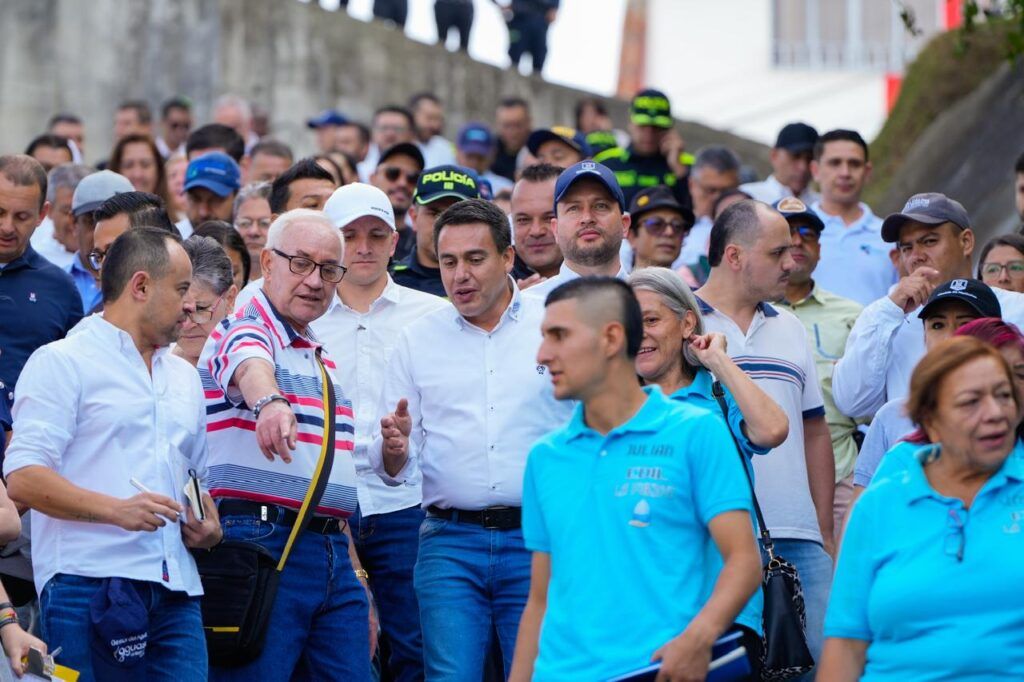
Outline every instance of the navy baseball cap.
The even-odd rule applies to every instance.
[[[811,151],[819,138],[817,130],[810,125],[800,122],[788,124],[782,128],[776,140],[775,147],[784,149],[794,154]]]
[[[555,126],[549,129],[539,129],[532,132],[527,141],[527,149],[536,157],[541,146],[550,141],[558,141],[574,149],[586,158],[592,155],[586,136],[581,132],[573,128],[564,126]]]
[[[918,315],[919,319],[925,319],[941,304],[947,301],[954,300],[961,301],[978,313],[980,317],[1002,318],[1001,306],[997,297],[989,286],[976,279],[954,279],[939,286],[934,290]]]
[[[311,129],[317,129],[329,126],[340,126],[348,124],[348,119],[342,114],[336,110],[332,109],[325,109],[316,116],[307,120],[307,127]]]
[[[90,601],[89,610],[91,639],[90,646],[91,659],[96,679],[105,680],[135,680],[145,677],[144,668],[140,670],[139,665],[144,662],[148,640],[148,611],[131,580],[119,578],[108,578],[103,581],[99,589]]]
[[[623,192],[613,172],[601,163],[590,161],[582,161],[568,168],[559,175],[556,182],[554,204],[557,214],[557,205],[569,189],[578,181],[585,178],[593,178],[605,186],[616,201],[622,211],[626,212],[626,204]]]
[[[824,231],[825,227],[821,219],[814,211],[809,209],[803,201],[795,197],[786,197],[772,204],[773,208],[783,215],[790,224],[799,221],[804,221],[817,231],[819,235]]]
[[[184,187],[186,191],[199,187],[205,188],[221,197],[225,197],[237,191],[240,187],[240,169],[237,163],[229,156],[222,152],[210,152],[194,159],[189,163],[186,172]]]
[[[658,185],[651,187],[645,188],[635,195],[629,206],[629,212],[633,220],[637,221],[643,214],[660,209],[667,209],[679,214],[688,226],[692,227],[695,222],[695,216],[690,208],[680,203],[670,188],[663,185]]]
[[[489,128],[484,124],[475,122],[464,125],[460,130],[457,137],[456,145],[459,150],[468,153],[473,153],[487,155],[491,153],[495,146],[495,139]]]
[[[398,143],[382,152],[377,163],[378,167],[391,157],[398,155],[403,155],[413,159],[421,170],[425,167],[425,162],[421,149],[416,144],[410,143]]]
[[[969,217],[965,208],[958,202],[940,193],[923,193],[913,195],[906,203],[902,211],[888,216],[883,223],[881,232],[884,242],[894,243],[898,241],[901,228],[908,222],[915,222],[926,225],[935,226],[948,222],[952,222],[962,230],[970,229]]]
[[[469,169],[455,165],[442,165],[427,169],[420,174],[414,196],[416,203],[420,205],[425,205],[442,198],[450,197],[460,200],[476,198],[480,198],[481,193],[478,175]]]
[[[630,110],[631,123],[641,126],[651,126],[668,129],[673,127],[674,122],[672,118],[670,101],[664,93],[658,90],[648,88],[637,93],[631,101]]]

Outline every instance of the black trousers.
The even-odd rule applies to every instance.
[[[395,22],[398,26],[404,29],[407,17],[408,9],[407,0],[374,0],[373,11],[374,17]]]
[[[522,55],[528,53],[532,56],[533,72],[538,74],[542,71],[547,54],[547,38],[548,24],[545,14],[533,12],[522,12],[515,14],[508,24],[509,36],[509,55],[513,66],[518,67]]]
[[[444,44],[451,29],[457,30],[459,34],[459,50],[468,52],[469,37],[474,15],[474,9],[471,1],[463,0],[436,0],[434,10],[439,43]]]

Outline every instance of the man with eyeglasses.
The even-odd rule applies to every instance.
[[[261,656],[244,666],[211,669],[212,680],[287,680],[329,670],[336,679],[369,680],[371,651],[368,600],[359,575],[364,575],[347,535],[347,519],[356,511],[356,475],[352,457],[354,422],[351,402],[337,381],[335,364],[309,326],[326,312],[345,273],[343,241],[336,226],[320,211],[297,209],[280,215],[271,226],[260,262],[265,281],[254,297],[218,325],[208,339],[198,364],[207,398],[210,493],[218,503],[225,539],[257,543],[279,558],[320,459],[324,417],[322,372],[326,372],[337,396],[335,456],[316,515],[298,538],[281,578],[270,616],[270,627]]]
[[[99,305],[102,298],[100,290],[98,266],[94,265],[90,256],[94,249],[94,241],[96,224],[94,213],[106,200],[120,193],[133,192],[134,188],[128,178],[109,170],[104,170],[85,177],[77,186],[72,198],[72,212],[78,244],[78,249],[72,262],[66,269],[74,281],[82,302],[83,312],[88,313]]]
[[[413,223],[416,241],[415,249],[403,260],[392,266],[392,278],[400,285],[441,297],[446,296],[434,243],[434,224],[438,216],[451,206],[460,201],[480,197],[480,190],[477,177],[469,169],[452,165],[445,165],[425,170],[420,176],[409,214]]]
[[[415,231],[407,218],[419,177],[425,167],[423,155],[419,148],[411,142],[402,142],[384,150],[369,183],[385,192],[392,206],[399,235],[399,239],[394,256],[394,262],[400,262],[408,257],[416,247]]]
[[[671,189],[663,185],[642,190],[634,198],[630,207],[631,224],[627,233],[627,238],[632,248],[633,262],[625,265],[630,271],[646,267],[671,267],[679,255],[683,242],[694,222],[693,212],[678,202]]]
[[[840,530],[853,496],[853,471],[862,437],[855,420],[839,412],[832,399],[832,371],[838,359],[842,357],[847,339],[862,308],[859,303],[832,293],[817,285],[812,277],[821,256],[820,236],[825,227],[820,217],[798,198],[789,197],[772,204],[789,222],[791,238],[790,255],[793,261],[784,298],[778,302],[785,306],[803,323],[808,335],[824,400],[825,414],[831,436],[835,465],[835,492],[833,506],[836,534]]]
[[[165,210],[163,202],[158,196],[144,192],[130,191],[116,194],[105,201],[91,213],[95,225],[92,238],[93,246],[88,255],[89,264],[100,277],[103,263],[112,243],[121,235],[130,229],[142,227],[151,227],[180,236]],[[85,311],[94,313],[101,308],[101,304]]]

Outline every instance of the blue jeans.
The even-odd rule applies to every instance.
[[[432,682],[443,680],[457,682],[482,679],[492,631],[496,632],[504,663],[505,678],[509,675],[520,617],[528,596],[530,577],[530,554],[525,548],[521,530],[489,530],[475,525],[427,517],[420,528],[420,546],[415,571],[415,587],[419,603],[423,637],[426,679]]]
[[[333,679],[363,682],[370,679],[368,604],[364,590],[354,574],[348,554],[348,537],[342,532],[325,535],[305,531],[297,539],[281,575],[263,651],[256,660],[244,666],[230,668],[210,667],[210,677],[215,680],[259,681]],[[252,516],[227,515],[221,517],[225,540],[246,540],[258,543],[276,557],[281,555],[291,527],[260,520]]]
[[[790,539],[774,539],[776,554],[787,560],[796,567],[800,577],[806,609],[806,640],[810,651],[815,661],[820,660],[823,643],[823,627],[833,574],[833,561],[820,544],[814,541]],[[804,676],[795,679],[811,682],[814,678],[816,670],[812,670]],[[767,555],[762,551],[762,559],[767,562]]]
[[[392,679],[398,682],[410,682],[424,679],[422,638],[417,600],[413,584],[413,572],[417,557],[419,528],[424,519],[424,512],[417,506],[388,513],[362,517],[357,513],[350,520],[353,537],[360,559],[369,576],[370,587],[378,609],[381,627],[390,655],[384,663]]]
[[[147,609],[149,618],[147,643],[144,668],[138,671],[138,679],[158,681],[187,680],[207,680],[208,662],[198,597],[190,597],[183,592],[171,591],[154,582],[132,580],[133,584]],[[41,636],[51,650],[63,647],[56,661],[81,672],[80,682],[96,681],[91,660],[91,631],[89,604],[101,585],[103,579],[64,574],[57,574],[46,583],[40,596],[41,618]]]

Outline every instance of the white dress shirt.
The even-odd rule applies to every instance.
[[[562,284],[581,277],[582,275],[574,271],[564,260],[560,267],[558,275],[530,287],[523,292],[525,298],[539,301],[542,305],[550,292]],[[625,280],[628,275],[628,271],[623,266],[620,260],[620,267],[616,277],[619,279]]]
[[[379,429],[378,409],[389,358],[404,328],[424,315],[450,306],[444,299],[395,284],[388,275],[388,283],[378,299],[372,303],[368,312],[360,313],[347,306],[336,295],[326,314],[310,324],[312,329],[330,354],[338,360],[335,376],[353,405],[355,417],[355,446],[354,455],[358,499],[361,516],[368,516],[392,512],[420,505],[422,498],[420,486],[414,483],[395,487],[386,485],[374,471],[370,464],[367,451]]]
[[[794,196],[792,189],[780,182],[772,173],[763,181],[741,184],[739,189],[748,194],[755,200],[771,205],[784,198]],[[819,195],[808,185],[798,197],[808,206],[819,200]]]
[[[920,307],[907,315],[886,295],[865,308],[856,321],[847,340],[844,354],[834,367],[832,384],[833,398],[838,410],[849,417],[872,417],[886,402],[908,396],[910,377],[917,363],[925,353],[923,321],[918,318]],[[1002,319],[1024,329],[1024,295],[999,288],[992,288],[1001,306]]]
[[[14,411],[15,436],[3,462],[5,475],[29,466],[48,467],[78,487],[122,499],[133,497],[139,492],[130,482],[133,477],[151,490],[188,505],[183,491],[190,468],[204,480],[207,451],[205,406],[198,373],[190,364],[162,347],[153,354],[151,375],[129,334],[94,314],[78,324],[74,334],[40,348],[30,358],[18,382]],[[192,596],[203,594],[194,561],[183,543],[180,525],[170,522],[155,532],[127,531],[113,525],[55,519],[33,509],[31,520],[33,529],[32,550],[36,587],[39,592],[56,573],[98,578],[117,577],[154,582]]]
[[[564,424],[572,416],[573,402],[554,399],[549,372],[535,361],[541,338],[542,304],[522,297],[510,277],[513,296],[498,325],[488,333],[465,320],[450,303],[406,326],[388,363],[380,409],[381,415],[393,411],[398,401],[406,397],[413,422],[408,462],[394,477],[384,470],[379,429],[368,453],[372,466],[388,484],[399,485],[422,476],[423,506],[476,510],[498,505],[521,506],[524,469],[530,447],[542,436]]]

